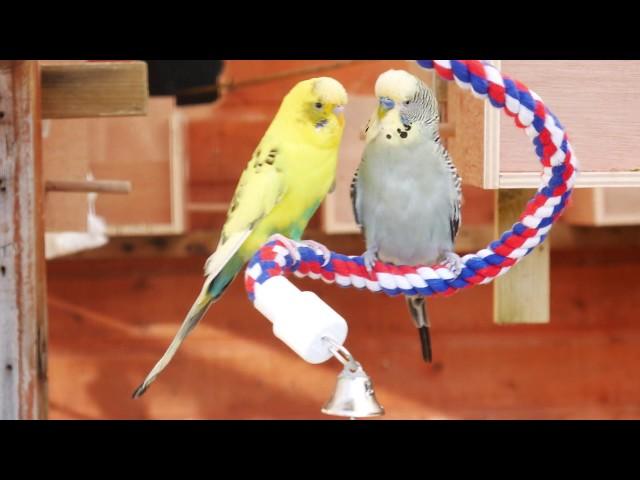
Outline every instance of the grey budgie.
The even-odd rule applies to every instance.
[[[390,70],[379,76],[374,91],[380,103],[369,121],[365,132],[366,144],[362,159],[351,184],[351,195],[356,221],[362,228],[366,241],[365,264],[370,271],[377,259],[397,264],[410,265],[444,263],[456,273],[461,269],[461,258],[453,252],[454,242],[461,220],[460,210],[462,198],[461,180],[446,150],[440,142],[438,104],[433,92],[416,77],[402,70]],[[423,296],[407,297],[408,307],[420,335],[423,357],[428,363],[432,359],[428,319]]]

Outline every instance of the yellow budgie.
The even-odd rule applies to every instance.
[[[133,394],[134,398],[141,396],[170,361],[186,337],[204,315],[212,303],[216,301],[259,248],[275,233],[300,241],[308,222],[334,184],[338,152],[344,128],[343,109],[347,102],[347,94],[340,82],[328,77],[319,77],[300,82],[286,95],[276,115],[241,176],[229,208],[218,246],[206,262],[204,286],[166,352]]]

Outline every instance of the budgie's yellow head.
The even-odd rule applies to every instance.
[[[299,82],[287,95],[284,99],[278,116],[282,116],[284,121],[288,121],[301,130],[301,134],[307,141],[320,146],[334,147],[340,143],[344,127],[344,117],[343,110],[348,101],[348,95],[341,83],[331,77],[319,77]]]

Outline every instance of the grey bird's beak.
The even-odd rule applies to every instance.
[[[395,107],[395,103],[391,98],[387,97],[380,97],[379,99],[379,103],[383,110],[388,111],[394,108]]]

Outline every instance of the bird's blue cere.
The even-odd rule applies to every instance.
[[[383,109],[388,111],[389,110],[393,109],[395,105],[395,103],[391,98],[387,97],[380,97],[379,100],[380,105]]]

